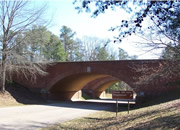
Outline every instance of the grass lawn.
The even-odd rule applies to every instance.
[[[118,113],[118,117],[116,119],[115,116],[115,112],[108,112],[106,111],[98,112],[82,118],[69,121],[59,124],[47,128],[43,128],[43,130],[48,130],[69,129],[98,129],[105,129],[109,130],[124,129],[150,129],[155,130],[153,129],[162,130],[171,129],[175,130],[179,130],[180,128],[180,99],[176,99],[176,100],[171,101],[164,103],[163,103],[156,105],[140,108],[135,109],[130,111],[130,114],[127,114],[127,111],[119,110],[122,111]]]

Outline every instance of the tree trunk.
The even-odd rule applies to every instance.
[[[3,92],[1,93],[5,92],[5,88],[6,74],[6,53],[7,43],[5,42],[3,42],[2,56],[2,65],[1,63],[2,67],[1,65],[2,69],[1,80],[0,84],[1,82],[0,87],[0,92]]]
[[[6,74],[6,65],[4,64],[2,64],[2,77],[0,82],[1,84],[0,83],[1,88],[0,86],[0,92],[4,93],[5,92],[5,88]]]

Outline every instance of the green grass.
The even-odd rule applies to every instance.
[[[176,130],[180,129],[180,99],[175,100],[160,104],[141,108],[135,109],[130,111],[130,114],[127,113],[127,111],[123,111],[118,113],[118,117],[116,119],[115,114],[115,112],[110,112],[104,111],[95,113],[85,117],[69,121],[51,126],[52,127],[43,128],[43,130],[50,130],[71,129],[113,129],[111,130],[120,129],[150,129],[155,130],[153,129],[161,130],[172,129]]]

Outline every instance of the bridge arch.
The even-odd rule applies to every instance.
[[[123,81],[115,77],[102,77],[104,78],[100,78],[93,81],[87,84],[82,90],[83,94],[85,93],[87,95],[93,98],[100,98],[101,94],[103,94],[104,91],[108,88],[114,84],[119,82],[123,82],[131,88],[132,88],[133,91],[135,92],[133,88],[126,83]]]
[[[96,88],[94,88],[95,96],[96,97],[97,97],[107,88],[114,83],[119,81],[123,81],[127,83],[130,87],[132,85],[131,82],[129,83],[126,77],[113,71],[103,69],[99,67],[94,68],[90,68],[88,71],[89,67],[83,67],[85,68],[81,68],[81,72],[79,69],[71,71],[61,74],[59,74],[51,85],[49,85],[49,87],[50,97],[54,99],[71,99],[71,98],[76,92],[80,90],[84,87],[88,85],[88,84],[97,80],[99,82],[96,82]],[[112,79],[107,81],[102,81],[103,78]],[[91,90],[93,90],[92,88]]]

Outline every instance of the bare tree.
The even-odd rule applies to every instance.
[[[96,59],[97,52],[96,49],[100,43],[99,39],[94,37],[85,37],[82,39],[83,49],[84,57],[85,59],[83,60],[91,61],[95,61]]]
[[[142,83],[150,82],[161,77],[168,79],[180,77],[180,41],[179,24],[178,26],[177,24],[175,29],[170,27],[166,29],[165,31],[163,27],[159,26],[155,20],[153,19],[151,19],[152,26],[150,27],[153,28],[155,30],[152,34],[152,31],[151,34],[147,33],[143,33],[143,35],[139,36],[139,37],[145,41],[139,42],[138,42],[141,46],[141,47],[145,48],[144,52],[151,52],[155,53],[155,51],[160,50],[161,50],[156,53],[162,59],[161,62],[160,62],[151,68],[150,66],[146,65],[141,68],[137,69],[137,68],[135,65],[134,67],[136,71],[141,72],[144,74],[138,81],[141,83],[144,82]],[[167,53],[169,53],[168,56],[162,57]],[[162,55],[162,53],[162,49],[164,53]],[[147,30],[146,32],[151,32]],[[172,22],[171,26],[173,24]],[[169,50],[168,51],[168,52],[165,51]]]
[[[108,53],[106,49],[104,48],[109,44],[110,40],[109,39],[105,39],[105,40],[97,38],[98,37],[89,37],[85,36],[82,40],[81,43],[82,41],[82,47],[83,55],[84,59],[82,60],[89,61],[104,60],[98,57],[100,54],[101,56],[100,51],[101,49],[102,51],[102,47],[106,53],[107,52],[108,57],[107,55],[106,57],[107,59],[109,58],[110,60]]]
[[[29,53],[28,49],[24,50],[22,48],[21,52],[17,52],[16,48],[19,46],[24,46],[28,48],[28,43],[23,41],[19,36],[22,35],[25,30],[29,28],[38,21],[39,23],[42,22],[41,16],[42,16],[45,10],[45,6],[44,6],[40,8],[31,8],[33,7],[30,1],[20,0],[3,0],[1,1],[0,2],[0,30],[1,28],[0,37],[0,87],[0,91],[3,92],[5,91],[5,82],[7,78],[10,78],[12,73],[14,72],[23,74],[26,78],[30,78],[28,77],[31,76],[31,78],[35,79],[37,74],[40,75],[45,74],[47,73],[43,70],[45,66],[43,64],[32,62],[27,58],[27,55],[29,55]]]

